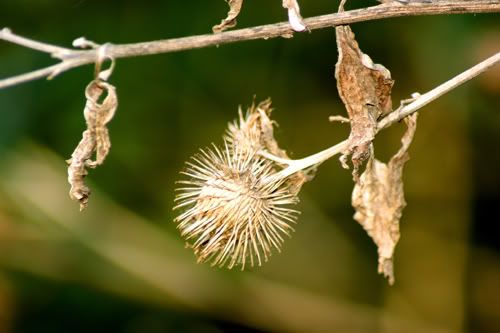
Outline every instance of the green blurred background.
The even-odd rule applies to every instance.
[[[113,146],[104,165],[90,172],[88,180],[93,190],[88,209],[79,214],[77,203],[69,201],[65,162],[82,136],[84,88],[93,76],[91,65],[68,72],[51,81],[40,80],[0,91],[0,332],[486,332],[500,332],[500,244],[496,230],[500,193],[500,71],[499,66],[423,108],[405,175],[406,207],[401,223],[402,236],[395,257],[396,284],[391,288],[377,272],[377,248],[352,218],[350,172],[342,169],[335,158],[320,167],[315,179],[303,187],[299,208],[302,212],[292,238],[286,241],[281,254],[275,254],[267,264],[242,272],[199,265],[176,231],[172,212],[174,183],[183,164],[198,148],[220,142],[227,123],[236,117],[238,105],[248,106],[254,99],[273,98],[277,138],[292,157],[304,157],[336,143],[348,136],[348,126],[328,123],[328,115],[346,114],[337,94],[333,75],[337,54],[333,28],[282,39],[246,42],[172,54],[119,60],[110,81],[117,86],[120,106],[109,127]],[[2,0],[0,4],[0,25],[29,38],[66,46],[82,35],[97,42],[125,43],[211,33],[211,27],[226,15],[225,1],[190,1]],[[396,82],[393,94],[394,104],[416,91],[424,92],[500,50],[500,22],[498,14],[397,18],[353,25],[362,50],[390,69]],[[47,55],[0,42],[0,77],[4,78],[54,63]],[[280,1],[250,0],[245,3],[237,26],[244,27],[287,20]],[[376,154],[385,161],[396,151],[404,128],[398,125],[381,133],[376,142]],[[332,13],[339,3],[331,0],[302,0],[303,17]],[[349,1],[350,9],[367,5],[367,1]]]

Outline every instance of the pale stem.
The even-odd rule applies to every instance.
[[[491,13],[500,12],[500,0],[471,0],[467,1],[457,0],[443,0],[427,3],[412,3],[405,5],[395,5],[391,3],[313,17],[303,20],[308,31],[360,22],[397,17],[427,15],[460,14],[467,13]],[[292,36],[293,32],[288,21],[219,33],[127,44],[120,44],[110,45],[105,52],[107,56],[114,59],[183,51],[244,41]],[[44,77],[50,77],[73,68],[96,62],[96,49],[84,50],[69,49],[45,43],[35,41],[13,34],[8,28],[0,29],[0,39],[29,48],[50,54],[55,57],[62,59],[61,63],[48,68],[0,80],[0,89]]]
[[[385,117],[378,123],[377,132],[390,126],[395,123],[400,121],[441,96],[479,75],[500,62],[500,51],[494,55],[458,75],[426,93],[417,97],[413,102],[394,111]],[[299,171],[317,166],[332,157],[347,150],[350,142],[346,140],[317,153],[301,159],[294,160],[277,157],[270,153],[262,150],[259,154],[264,157],[280,164],[286,165],[286,167],[266,180],[268,182],[281,180]]]
[[[345,151],[347,148],[349,143],[348,139],[341,142],[324,150],[317,153],[298,160],[293,160],[279,159],[283,161],[282,164],[287,164],[288,166],[282,170],[271,176],[265,182],[271,182],[278,181],[282,179],[286,178],[295,173],[299,171],[307,169],[311,167],[315,167],[334,156]],[[273,159],[277,158],[273,156]]]
[[[332,122],[348,123],[350,122],[349,118],[339,115],[334,115],[329,117],[329,121]]]
[[[415,101],[389,114],[380,121],[378,125],[378,130],[386,128],[418,110],[438,98],[489,69],[500,62],[500,52],[497,53],[476,65],[458,75],[435,88],[426,93],[421,95],[415,99]]]
[[[0,29],[0,39],[4,40],[11,43],[42,52],[50,54],[57,57],[74,52],[74,51],[70,49],[49,44],[40,42],[17,35],[13,34],[11,30],[7,28]]]
[[[289,165],[293,160],[276,156],[268,152],[268,151],[263,150],[258,152],[258,154],[267,159],[277,163],[280,164]]]

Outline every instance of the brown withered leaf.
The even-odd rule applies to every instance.
[[[366,168],[353,190],[352,197],[352,204],[355,209],[354,219],[360,223],[378,247],[378,272],[388,278],[389,284],[394,284],[393,260],[394,250],[400,237],[399,228],[399,222],[402,215],[402,211],[406,204],[404,197],[402,176],[404,164],[409,158],[408,149],[413,139],[416,128],[417,113],[405,118],[407,129],[401,140],[402,145],[398,152],[393,156],[387,164],[381,162],[370,155]]]
[[[282,3],[283,8],[287,9],[288,11],[289,22],[293,30],[298,32],[306,30],[306,26],[300,13],[300,8],[298,4],[297,0],[283,0]]]
[[[222,20],[220,24],[213,26],[212,29],[214,33],[219,33],[225,30],[236,26],[237,22],[236,18],[239,14],[240,13],[243,2],[243,0],[226,0],[229,6],[229,10],[226,18]]]
[[[86,101],[84,112],[87,128],[82,134],[82,138],[68,161],[68,181],[71,186],[69,194],[72,199],[79,201],[81,211],[87,206],[90,189],[84,184],[84,178],[88,174],[87,167],[94,168],[103,163],[110,149],[111,143],[106,125],[113,117],[117,108],[118,102],[115,87],[107,82],[93,80],[87,87],[85,91]],[[98,101],[105,93],[106,95],[102,102]],[[92,157],[95,152],[95,159],[93,162]]]
[[[363,162],[371,155],[371,145],[377,130],[377,118],[392,111],[391,90],[394,82],[391,78],[390,72],[382,65],[373,63],[370,57],[361,51],[349,26],[336,26],[336,36],[338,51],[338,61],[336,65],[335,74],[339,94],[347,110],[351,127],[349,139],[349,147],[342,157],[343,165],[347,167],[345,161],[350,154],[353,167],[353,176],[356,181],[358,177],[358,171]]]

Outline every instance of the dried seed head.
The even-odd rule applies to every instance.
[[[261,265],[262,260],[267,261],[273,247],[279,250],[283,242],[283,235],[288,235],[292,228],[289,224],[295,222],[297,211],[290,209],[288,205],[294,204],[298,201],[296,196],[288,191],[284,180],[273,182],[265,182],[267,178],[276,172],[272,162],[258,157],[248,151],[235,149],[233,152],[226,143],[224,152],[217,148],[202,150],[187,163],[187,170],[182,172],[191,179],[178,182],[186,186],[177,189],[179,192],[176,198],[177,204],[176,208],[187,208],[176,220],[181,233],[195,252],[200,262],[211,261],[213,265],[232,267],[240,264],[243,269],[246,263]]]
[[[265,145],[263,138],[262,123],[264,115],[272,129],[271,122],[263,110],[252,106],[244,118],[241,112],[239,122],[230,124],[224,141],[224,149],[220,149],[214,145],[213,148],[202,150],[192,158],[183,174],[189,178],[178,182],[180,186],[175,200],[177,204],[174,209],[183,209],[182,213],[175,219],[182,236],[186,239],[188,246],[193,248],[199,262],[211,261],[212,265],[232,267],[259,264],[268,260],[273,248],[280,251],[285,235],[289,235],[293,229],[289,224],[295,222],[299,212],[288,207],[298,202],[296,187],[296,183],[287,178],[272,177],[282,168],[275,163],[261,156],[259,152]],[[265,105],[269,106],[271,101],[267,101]]]

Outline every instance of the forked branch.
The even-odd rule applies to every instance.
[[[433,89],[423,94],[416,94],[411,103],[407,104],[403,104],[397,109],[387,115],[378,122],[377,132],[391,126],[395,123],[416,112],[431,102],[477,76],[495,65],[500,64],[500,52],[497,53],[440,85]],[[274,176],[278,178],[285,178],[299,171],[318,166],[320,164],[336,155],[343,153],[349,144],[347,139],[324,150],[301,159],[293,160],[285,160],[271,155],[271,154],[264,152],[263,156],[286,166],[286,167]]]

